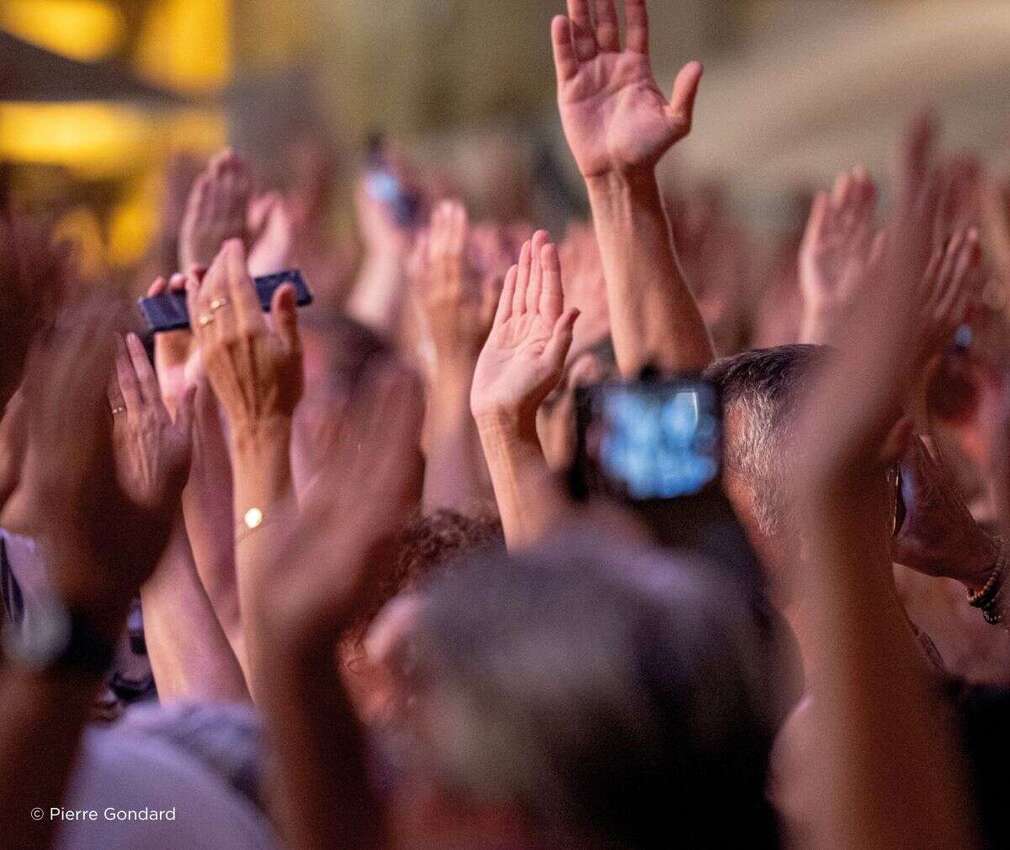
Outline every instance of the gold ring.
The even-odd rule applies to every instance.
[[[198,324],[201,328],[209,325],[214,322],[215,316],[211,313],[206,313],[198,317]]]
[[[112,416],[116,416],[127,412],[127,407],[120,405],[111,409]]]
[[[230,299],[226,297],[222,297],[220,298],[215,298],[209,305],[209,312],[213,313],[222,308],[230,304]]]

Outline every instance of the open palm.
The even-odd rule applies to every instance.
[[[568,143],[585,178],[654,166],[671,147],[690,132],[695,99],[702,72],[701,64],[694,62],[684,67],[676,79],[672,100],[668,101],[655,81],[649,57],[648,19],[645,0],[626,0],[626,45],[622,48],[616,8],[613,0],[595,0],[595,23],[587,0],[569,0],[569,17],[557,16],[552,23],[552,37],[558,81],[559,107]]]
[[[518,266],[514,266],[507,275],[493,327],[476,366],[471,397],[471,407],[475,416],[505,412],[516,412],[525,419],[533,416],[542,401],[560,381],[566,356],[571,344],[573,326],[578,314],[577,310],[564,311],[558,252],[545,232],[541,231],[523,246]]]

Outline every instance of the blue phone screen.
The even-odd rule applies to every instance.
[[[612,388],[604,397],[601,411],[603,427],[599,449],[601,469],[609,479],[620,482],[630,498],[641,501],[668,499],[699,493],[719,476],[721,451],[721,427],[715,394],[710,387],[700,384],[693,387],[677,385],[666,390],[643,390],[634,388]]]

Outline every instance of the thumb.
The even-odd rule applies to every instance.
[[[700,62],[694,61],[684,66],[679,73],[675,81],[670,105],[670,109],[674,117],[687,128],[688,133],[693,123],[694,106],[704,69]]]
[[[300,352],[301,348],[297,311],[295,288],[289,284],[280,287],[273,295],[271,309],[276,331],[289,352]]]
[[[563,369],[565,360],[572,345],[574,325],[580,314],[578,308],[569,308],[558,320],[554,327],[552,335],[545,349],[545,355],[552,364],[559,370]]]

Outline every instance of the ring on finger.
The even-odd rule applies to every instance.
[[[201,328],[205,327],[211,324],[215,321],[215,317],[213,313],[205,313],[200,315],[197,320],[198,324]]]
[[[113,416],[117,416],[127,412],[127,407],[123,405],[119,405],[111,408],[111,412]]]
[[[209,313],[214,313],[230,304],[230,299],[227,297],[219,297],[221,298],[216,298],[209,303]]]

